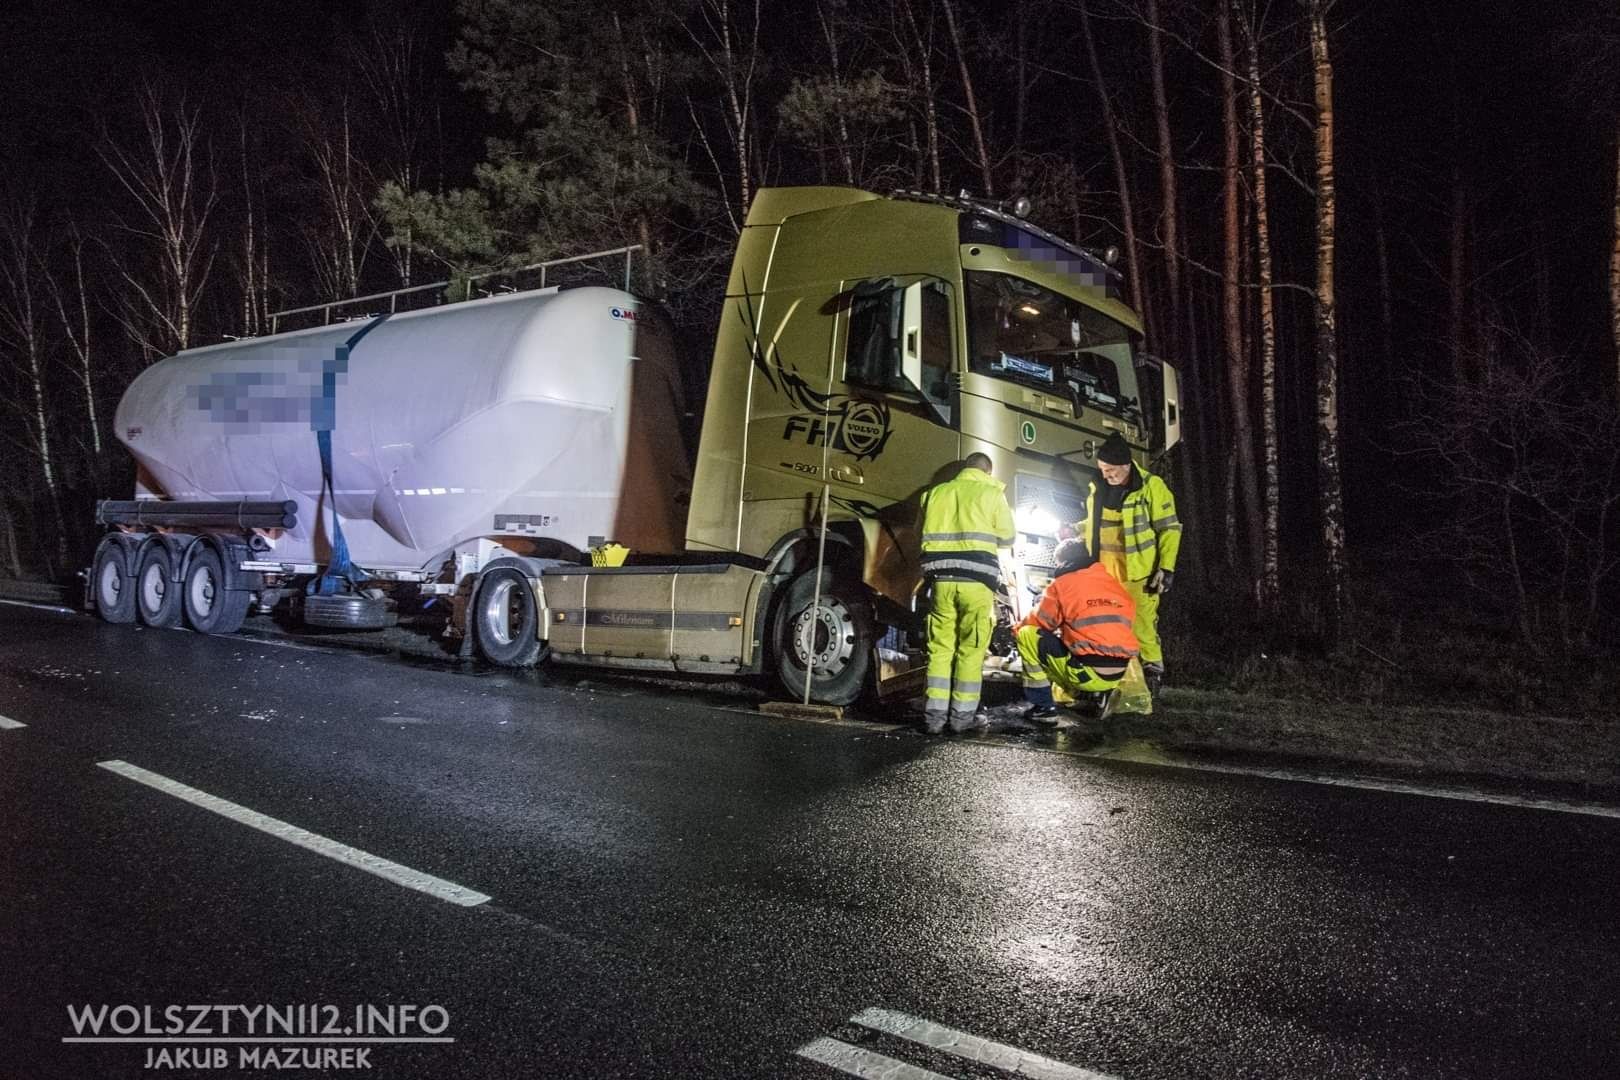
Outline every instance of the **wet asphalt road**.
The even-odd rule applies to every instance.
[[[0,730],[0,1078],[244,1074],[234,1066],[206,1071],[146,1069],[147,1046],[70,1044],[69,1004],[441,1005],[454,1043],[372,1046],[368,1075],[393,1077],[839,1077],[793,1051],[825,1035],[942,1075],[976,1079],[1013,1075],[849,1022],[865,1008],[887,1008],[1115,1077],[1607,1077],[1620,1075],[1620,820],[1097,762],[1002,742],[938,741],[880,726],[766,718],[698,696],[407,664],[395,658],[101,625],[85,617],[0,605],[0,714],[27,726]],[[96,767],[117,759],[492,897],[466,908],[368,874]]]

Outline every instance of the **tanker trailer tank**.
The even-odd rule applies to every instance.
[[[174,500],[293,501],[297,524],[274,539],[268,558],[287,565],[326,565],[332,557],[331,514],[335,507],[353,563],[366,570],[436,574],[446,559],[467,546],[488,539],[526,553],[574,555],[600,537],[647,551],[680,551],[685,520],[677,501],[690,487],[690,467],[679,432],[679,381],[667,337],[624,291],[591,287],[522,293],[189,350],[148,368],[130,386],[116,412],[116,432],[138,462],[137,497]],[[330,428],[333,496],[327,506],[316,431]]]

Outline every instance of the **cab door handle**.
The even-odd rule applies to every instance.
[[[842,482],[854,484],[864,484],[864,475],[861,469],[855,465],[835,465],[828,468],[828,472],[831,479]]]

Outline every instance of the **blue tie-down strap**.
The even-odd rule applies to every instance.
[[[312,403],[311,424],[316,436],[322,474],[322,496],[332,512],[331,557],[325,572],[308,584],[306,592],[310,595],[329,596],[350,591],[369,578],[365,570],[352,562],[336,505],[333,477],[332,432],[336,425],[336,390],[341,377],[346,376],[351,352],[363,337],[389,316],[383,315],[372,320],[334,350],[334,357],[323,364],[321,396]]]

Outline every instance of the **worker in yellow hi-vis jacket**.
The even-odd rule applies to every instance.
[[[921,569],[932,596],[927,616],[928,656],[924,725],[929,734],[939,734],[949,722],[951,731],[962,732],[976,726],[984,664],[994,623],[994,592],[1003,578],[998,549],[1011,548],[1015,539],[1014,523],[1003,483],[990,476],[992,463],[986,454],[970,454],[957,476],[925,491],[922,501]]]
[[[1129,445],[1117,432],[1105,440],[1095,455],[1100,479],[1091,481],[1083,509],[1084,516],[1074,525],[1077,534],[1126,588],[1135,604],[1134,632],[1140,644],[1142,667],[1150,691],[1157,696],[1166,670],[1157,625],[1160,600],[1171,588],[1182,534],[1173,496],[1162,478],[1134,466]]]

